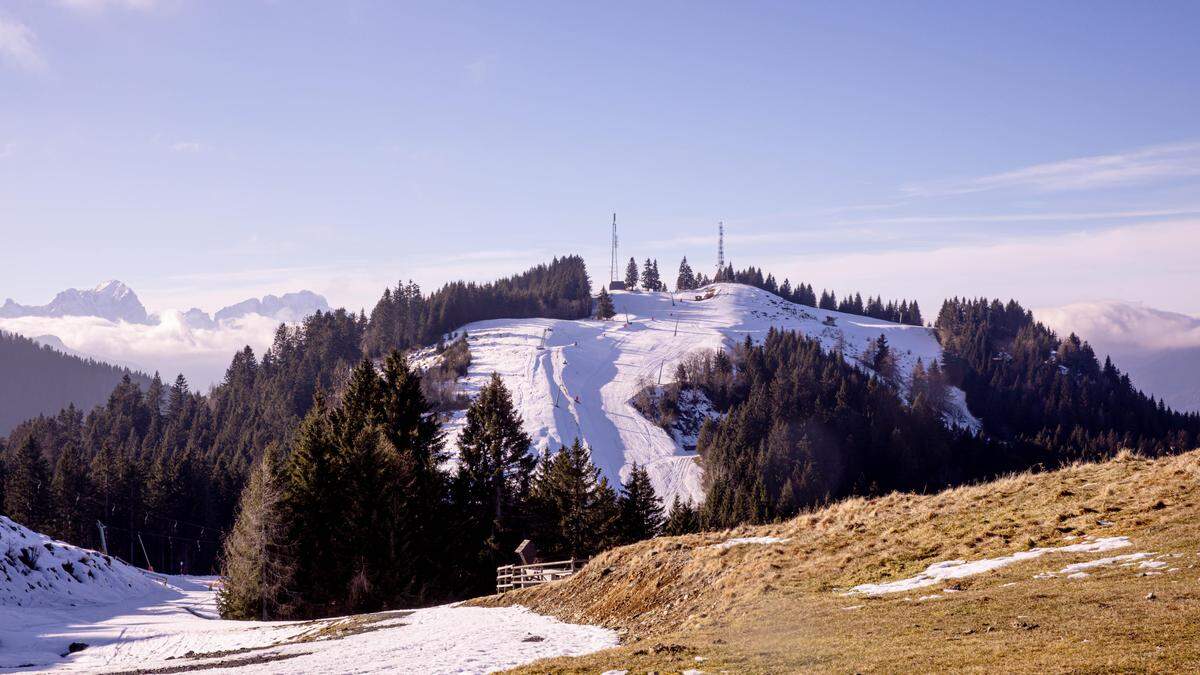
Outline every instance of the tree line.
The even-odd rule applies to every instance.
[[[811,285],[802,282],[793,286],[789,279],[785,279],[780,284],[770,272],[764,277],[761,268],[750,267],[736,272],[731,264],[716,273],[714,281],[738,283],[754,286],[794,303],[822,309],[863,316],[902,324],[920,326],[925,324],[917,300],[883,301],[881,296],[864,300],[860,293],[844,295],[840,301],[834,292],[823,290],[818,298]]]
[[[943,420],[946,403],[946,384],[937,362],[915,367],[905,396],[880,372],[866,372],[801,333],[771,329],[759,345],[748,340],[729,351],[699,353],[681,363],[659,402],[664,411],[676,412],[682,392],[699,389],[721,415],[704,421],[696,445],[705,469],[706,500],[697,512],[690,512],[686,504],[672,505],[672,519],[683,523],[673,529],[728,527],[747,522],[759,523],[792,516],[802,509],[850,495],[870,495],[888,491],[935,489],[1003,470],[1009,462],[1003,449],[972,434],[947,428]],[[881,337],[872,348],[870,368],[892,361],[886,340]]]
[[[986,433],[1030,445],[1051,462],[1104,458],[1125,447],[1150,455],[1184,451],[1200,444],[1200,413],[1181,413],[1168,409],[1163,402],[1143,393],[1107,357],[1102,365],[1089,345],[1073,334],[1061,339],[1015,301],[955,298],[945,301],[934,325],[945,352],[945,369],[950,380],[965,391],[969,408],[983,421]]]
[[[398,284],[395,289],[387,289],[372,311],[364,340],[364,350],[369,356],[379,357],[394,349],[405,349],[433,344],[450,331],[471,322],[489,319],[538,317],[575,319],[587,317],[591,311],[591,287],[583,260],[580,256],[571,255],[553,259],[551,263],[538,265],[517,275],[484,284],[458,281],[447,284],[428,296],[423,296],[418,285],[412,282]]]
[[[304,618],[420,605],[488,592],[494,587],[497,566],[511,561],[514,548],[523,538],[533,538],[546,557],[587,557],[605,548],[656,535],[663,525],[663,510],[644,470],[635,466],[618,494],[591,462],[589,450],[578,441],[540,459],[530,452],[530,442],[503,383],[495,374],[471,404],[457,445],[456,470],[446,469],[444,440],[438,422],[421,392],[420,377],[397,352],[392,352],[379,369],[368,359],[355,368],[340,403],[332,404],[320,396],[300,426],[293,448],[280,454],[273,445],[257,464],[242,499],[238,518],[223,551],[224,587],[218,598],[222,615],[231,618]]]
[[[863,298],[860,293],[847,294],[839,300],[834,292],[823,289],[819,298],[811,285],[801,282],[793,286],[790,280],[785,278],[780,284],[770,272],[764,276],[762,268],[749,267],[743,270],[735,270],[731,264],[719,269],[712,278],[693,270],[685,255],[681,261],[675,283],[675,291],[688,291],[716,282],[740,283],[761,289],[794,303],[817,308],[868,317],[900,324],[920,326],[925,325],[917,300],[886,301],[880,296]],[[630,257],[624,280],[626,289],[633,290],[639,287],[646,291],[666,291],[667,287],[659,274],[657,260],[647,259],[640,272],[636,260]]]

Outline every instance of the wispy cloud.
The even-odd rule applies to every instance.
[[[492,56],[483,56],[466,64],[465,69],[470,80],[477,83],[483,82],[489,79],[495,71],[496,67],[496,59]]]
[[[829,227],[784,231],[744,232],[730,232],[728,227],[725,236],[726,245],[744,245],[748,246],[820,242],[842,242],[859,241],[879,233],[872,228]],[[639,245],[654,249],[689,247],[716,247],[717,235],[714,231],[712,234],[692,235],[649,241]]]
[[[194,154],[202,152],[207,148],[203,143],[196,141],[178,141],[173,143],[169,147],[169,149],[174,152]]]
[[[33,31],[24,24],[17,20],[0,17],[0,62],[15,69],[33,72],[46,70],[46,64],[37,47],[37,38]]]
[[[70,9],[88,12],[99,12],[112,8],[144,11],[153,9],[162,3],[158,0],[58,0],[58,4]]]
[[[915,215],[875,218],[850,221],[841,221],[841,224],[912,225],[929,224],[1009,223],[1070,222],[1140,219],[1174,217],[1200,214],[1200,206],[1186,208],[1097,211],[1077,212],[1045,212],[994,214],[928,215]]]
[[[1093,156],[1033,165],[1025,168],[975,178],[946,180],[906,186],[903,191],[912,196],[920,197],[958,195],[997,190],[1022,189],[1041,191],[1083,190],[1108,188],[1176,178],[1200,176],[1200,142],[1183,142],[1147,147],[1124,153]]]

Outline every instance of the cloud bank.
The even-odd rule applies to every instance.
[[[204,390],[221,380],[235,352],[248,345],[260,356],[272,342],[274,332],[280,322],[273,318],[251,315],[222,323],[215,329],[190,328],[181,319],[180,312],[168,311],[162,314],[160,323],[156,325],[134,324],[93,317],[28,317],[0,319],[0,329],[32,337],[55,335],[70,349],[98,359],[132,367],[151,373],[159,371],[166,380],[182,372],[196,389]]]
[[[1076,333],[1105,351],[1124,351],[1132,349],[1153,350],[1168,350],[1200,347],[1200,318],[1153,308],[1141,303],[1110,300],[1106,301],[1075,303],[1060,307],[1034,310],[1037,318],[1061,334]]]

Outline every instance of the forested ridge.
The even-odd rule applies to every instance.
[[[1135,389],[1128,375],[1121,372],[1107,357],[1102,365],[1090,346],[1073,334],[1061,339],[1015,301],[955,298],[945,301],[937,317],[936,331],[945,351],[945,369],[950,380],[965,390],[969,407],[983,422],[988,435],[1034,445],[1054,462],[1105,457],[1125,447],[1150,455],[1194,449],[1200,441],[1200,413],[1181,413],[1168,409],[1162,402]]]
[[[583,260],[578,256],[564,256],[516,275],[485,284],[455,281],[427,296],[422,295],[419,286],[411,282],[387,289],[371,313],[364,346],[369,355],[380,356],[392,349],[405,349],[434,343],[450,331],[467,323],[489,319],[534,317],[574,319],[587,317],[591,310],[591,287]]]
[[[22,336],[0,330],[0,409],[0,434],[6,434],[18,424],[44,411],[55,411],[73,404],[78,408],[89,409],[105,400],[114,387],[127,374],[136,382],[144,386],[149,383],[150,376],[110,364],[61,352]]]
[[[1073,335],[1060,339],[1015,302],[953,299],[944,302],[935,328],[944,350],[942,363],[916,364],[905,393],[879,341],[865,359],[869,375],[800,335],[771,331],[761,345],[743,344],[727,354],[704,355],[685,362],[665,390],[659,407],[673,414],[683,388],[700,389],[723,415],[704,424],[697,447],[704,459],[707,498],[698,516],[707,527],[773,520],[839,497],[899,490],[931,490],[1029,468],[1053,468],[1075,461],[1107,458],[1126,448],[1151,456],[1186,451],[1200,445],[1200,414],[1176,412],[1137,390],[1109,359],[1101,366],[1089,345]],[[964,388],[970,410],[983,421],[983,432],[978,435],[947,429],[942,420],[947,385]]]
[[[685,256],[681,262],[675,289],[682,291],[695,289],[712,282],[727,282],[748,285],[767,291],[793,303],[850,314],[860,315],[901,324],[922,326],[923,318],[917,300],[884,301],[881,296],[863,298],[861,293],[845,294],[840,301],[833,291],[822,290],[819,298],[810,283],[798,282],[794,285],[786,277],[781,283],[770,273],[764,274],[761,268],[749,267],[743,270],[735,270],[731,264],[719,270],[711,281],[706,275],[694,273]]]

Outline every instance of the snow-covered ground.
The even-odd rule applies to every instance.
[[[519,608],[474,608],[450,606],[303,622],[244,622],[220,620],[216,615],[214,578],[154,576],[105,556],[50,539],[0,517],[0,671],[43,672],[181,672],[194,669],[218,672],[293,673],[483,673],[553,656],[584,654],[617,645],[617,635],[608,629],[568,624]],[[68,655],[72,643],[87,647]]]
[[[570,443],[577,437],[591,448],[593,460],[611,482],[623,481],[634,462],[646,466],[657,491],[669,505],[675,494],[697,503],[704,497],[695,453],[684,450],[668,433],[638,413],[630,403],[643,382],[671,382],[677,364],[696,350],[728,348],[749,336],[760,342],[771,327],[803,333],[822,342],[826,349],[840,349],[852,363],[866,351],[869,342],[884,333],[895,356],[899,372],[906,378],[919,358],[926,364],[941,358],[940,346],[929,329],[793,304],[765,291],[745,285],[723,283],[684,293],[612,292],[618,316],[613,320],[501,319],[466,325],[472,359],[468,374],[459,382],[464,393],[473,396],[495,371],[504,379],[536,447],[542,451]],[[962,391],[952,389],[947,423],[978,429],[979,422],[968,413]],[[461,411],[448,423],[448,438],[451,449],[465,419]]]

